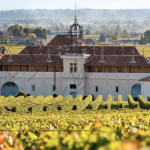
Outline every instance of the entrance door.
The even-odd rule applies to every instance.
[[[137,98],[139,94],[140,96],[141,94],[141,84],[135,84],[132,88],[131,93],[133,98]]]
[[[11,96],[15,96],[19,91],[19,87],[14,83],[12,82],[8,82],[4,84],[1,89],[1,95],[7,97],[11,95]]]
[[[76,92],[70,92],[70,95],[74,96],[73,97],[73,99],[76,98]]]

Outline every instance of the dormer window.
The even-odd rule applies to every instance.
[[[77,71],[77,64],[75,63],[70,63],[70,73],[76,73]]]
[[[7,61],[8,62],[13,62],[13,60],[10,52],[10,55]]]

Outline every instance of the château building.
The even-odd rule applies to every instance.
[[[104,101],[110,93],[116,99],[119,94],[122,95],[124,100],[126,100],[128,94],[131,94],[134,98],[141,94],[146,100],[149,93],[150,95],[150,60],[146,57],[134,46],[103,46],[87,46],[82,40],[82,30],[80,24],[79,26],[75,17],[75,22],[71,27],[69,33],[66,35],[58,35],[46,46],[28,46],[21,51],[18,55],[7,55],[3,56],[0,60],[0,94],[5,96],[14,95],[20,90],[22,90],[29,94],[36,96],[41,95],[46,96],[55,94],[64,96],[71,95],[75,97],[78,95],[86,96],[90,94],[93,94],[95,98],[99,95],[103,95]]]

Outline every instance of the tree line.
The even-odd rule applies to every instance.
[[[27,27],[24,28],[18,24],[14,24],[16,25],[11,25],[8,29],[10,35],[23,35],[31,37],[31,36],[36,37],[40,37],[46,39],[47,37],[47,32],[49,32],[45,29],[40,27],[39,28],[31,29]]]

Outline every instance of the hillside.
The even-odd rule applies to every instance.
[[[108,19],[114,19],[112,18],[124,20],[134,19],[138,18],[139,19],[150,19],[149,15],[150,13],[150,9],[133,9],[127,10],[129,9],[124,10],[120,10],[104,9],[78,9],[77,12],[77,16],[82,19],[86,18],[87,19],[99,19],[103,18]],[[22,9],[18,10],[12,10],[0,11],[0,18],[37,18],[41,18],[48,19],[46,18],[53,19],[72,19],[72,18],[74,15],[74,10],[67,9],[51,10],[42,9],[30,10],[25,10]]]

